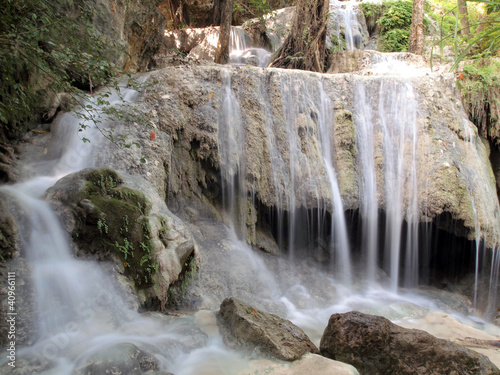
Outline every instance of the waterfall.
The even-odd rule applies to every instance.
[[[418,174],[422,161],[423,136],[421,93],[412,73],[402,62],[387,59],[374,65],[375,76],[343,75],[336,79],[329,75],[236,67],[178,67],[169,71],[164,93],[157,86],[141,106],[158,99],[151,121],[161,121],[161,136],[173,138],[171,146],[194,154],[189,138],[193,133],[209,157],[193,156],[184,169],[168,166],[171,179],[190,173],[204,175],[195,183],[206,184],[202,189],[189,191],[189,199],[212,200],[194,214],[190,226],[200,247],[200,282],[191,286],[191,296],[212,318],[221,298],[233,296],[261,304],[257,307],[274,311],[300,325],[318,340],[331,313],[358,310],[397,319],[420,316],[438,308],[434,302],[399,287],[417,287],[434,223],[420,223],[428,208],[422,193],[428,183]],[[0,193],[23,218],[19,220],[26,259],[32,266],[37,309],[37,334],[34,344],[19,351],[20,357],[43,362],[42,374],[74,374],[90,359],[118,345],[129,344],[151,354],[159,364],[159,371],[189,375],[202,372],[235,373],[248,369],[249,360],[225,347],[219,335],[200,332],[195,317],[188,314],[174,317],[154,313],[147,317],[130,307],[128,289],[109,275],[111,265],[74,259],[69,238],[48,203],[40,199],[48,188],[67,174],[107,162],[94,160],[93,145],[99,144],[99,133],[89,129],[79,134],[92,142],[82,142],[77,133],[79,118],[68,114],[60,116],[51,133],[54,143],[47,159],[30,167],[38,175],[18,184],[0,187]],[[457,160],[456,172],[466,181],[464,204],[472,204],[474,219],[466,223],[469,239],[475,237],[475,275],[474,306],[479,303],[480,271],[488,265],[489,299],[495,301],[500,259],[499,242],[492,248],[490,263],[486,263],[486,231],[498,232],[496,222],[486,223],[481,214],[488,205],[497,205],[480,197],[496,197],[487,166],[466,167]],[[485,148],[471,124],[458,112],[461,127],[447,130],[467,141],[459,157],[484,160]],[[262,230],[279,250],[273,256],[258,250],[257,230]],[[345,185],[345,172],[357,174],[354,194]],[[124,89],[124,96],[133,102],[138,93]],[[353,146],[348,152],[337,145],[342,142]],[[200,207],[188,204],[179,211]],[[109,101],[122,104],[117,95]],[[457,113],[458,103],[454,107],[446,113]],[[220,185],[205,196],[211,185]],[[195,85],[188,81],[193,77],[200,80]],[[433,149],[439,157],[446,151]],[[434,139],[424,146],[435,147]],[[1,358],[0,371],[7,367]],[[177,155],[169,148],[171,160]]]
[[[230,225],[236,226],[234,229],[241,239],[246,239],[245,227],[246,203],[245,178],[245,157],[243,145],[245,144],[244,132],[239,104],[231,88],[231,73],[225,70],[221,72],[223,88],[223,95],[220,122],[219,120],[218,143],[221,166],[223,185],[223,203],[230,216]]]
[[[327,43],[328,47],[330,47],[330,43],[336,44],[340,50],[346,50],[363,49],[368,38],[368,31],[364,17],[361,11],[358,7],[358,3],[354,1],[346,1],[330,0],[330,6],[331,20],[329,26],[330,31]]]
[[[332,239],[330,247],[331,251],[338,248],[338,260],[335,270],[336,274],[340,274],[344,285],[350,285],[352,282],[352,269],[350,255],[350,248],[344,214],[343,205],[335,170],[332,163],[333,155],[331,149],[331,145],[332,135],[330,130],[333,117],[332,104],[325,92],[322,83],[320,83],[318,89],[320,93],[320,106],[319,125],[321,137],[322,154],[330,184],[333,201],[334,211],[334,216],[331,227]]]
[[[374,128],[373,116],[371,106],[367,105],[366,89],[364,82],[357,82],[354,89],[356,101],[363,104],[355,107],[356,137],[358,144],[363,146],[358,148],[358,162],[361,172],[359,176],[361,195],[360,209],[362,220],[362,247],[365,253],[364,255],[367,261],[367,279],[368,283],[372,284],[376,282],[376,272],[378,265],[377,259],[378,247],[378,206],[377,185],[375,167]]]
[[[419,215],[417,198],[418,192],[416,171],[417,125],[417,116],[418,106],[410,81],[382,79],[369,81],[360,80],[355,83],[355,121],[357,133],[358,162],[361,186],[360,203],[363,233],[363,245],[367,258],[367,273],[369,282],[375,281],[375,271],[378,266],[377,257],[377,248],[378,238],[377,229],[379,221],[378,214],[379,208],[377,194],[382,194],[385,204],[385,232],[384,267],[390,275],[392,291],[397,291],[399,284],[402,251],[406,251],[405,279],[407,286],[416,286],[418,282],[418,229]],[[383,150],[375,150],[374,138],[383,138]],[[375,169],[383,167],[383,181],[377,181]],[[406,244],[402,244],[404,220],[407,224]],[[383,157],[383,165],[376,165],[375,158]],[[370,96],[366,93],[370,89]],[[367,101],[368,96],[372,99]]]
[[[270,61],[271,52],[268,51],[262,48],[258,48],[248,45],[247,40],[250,38],[241,27],[231,27],[230,38],[230,45],[229,49],[230,55],[230,60],[232,64],[243,64],[254,65],[260,67],[266,67]]]
[[[333,105],[325,92],[321,81],[310,83],[300,79],[290,79],[278,76],[277,83],[282,100],[282,119],[277,116],[267,100],[264,110],[267,153],[270,157],[270,163],[276,211],[277,233],[277,241],[281,248],[286,249],[291,259],[300,256],[299,252],[310,251],[316,241],[330,233],[330,242],[327,246],[330,254],[331,267],[345,285],[350,285],[352,274],[350,256],[350,249],[342,200],[333,161],[334,155],[332,144]],[[231,86],[231,78],[228,71],[221,71],[223,86],[222,110],[219,125],[219,157],[221,161],[221,176],[225,184],[223,188],[223,198],[225,210],[230,216],[240,238],[245,239],[245,222],[249,199],[246,195],[250,188],[252,181],[246,181],[247,174],[245,161],[248,157],[244,148],[246,127],[242,121],[240,106]],[[325,213],[327,209],[326,202],[317,202],[318,210],[316,214],[302,210],[299,203],[312,199],[317,200],[323,188],[329,191],[332,216],[328,230]],[[319,144],[308,144],[309,140],[319,139]],[[262,94],[266,99],[269,94],[266,89]],[[322,175],[317,173],[323,171]]]
[[[182,352],[175,324],[168,327],[161,323],[144,318],[125,304],[124,296],[129,292],[115,286],[116,281],[107,275],[98,262],[77,260],[73,255],[68,236],[50,205],[40,198],[46,190],[65,175],[93,165],[92,147],[99,143],[99,133],[91,121],[84,122],[84,131],[77,132],[83,121],[79,117],[64,113],[57,121],[52,129],[54,159],[43,162],[38,162],[30,167],[40,174],[20,183],[0,187],[0,194],[5,198],[12,210],[23,214],[19,222],[21,239],[24,252],[32,270],[31,280],[33,280],[36,315],[34,345],[18,349],[18,366],[21,371],[30,371],[31,365],[41,369],[40,374],[56,373],[62,375],[71,375],[90,358],[118,344],[131,343],[155,355],[162,369]],[[135,100],[139,96],[136,91],[121,87],[121,93],[112,93],[108,98],[109,103],[115,107]],[[3,356],[0,360],[0,368],[7,374],[11,369]],[[105,127],[110,124],[102,115],[99,126]],[[93,108],[91,116],[99,116],[99,108]],[[82,136],[92,142],[82,142]],[[24,312],[19,310],[18,317]],[[170,344],[169,350],[163,349]]]
[[[345,34],[346,50],[352,50],[356,48],[354,40],[353,31],[353,22],[358,20],[354,17],[353,8],[351,5],[346,5],[346,8],[339,8],[344,10],[341,12],[345,27]]]

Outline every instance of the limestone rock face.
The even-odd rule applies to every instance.
[[[206,28],[190,28],[168,31],[165,34],[164,41],[159,52],[159,59],[164,58],[176,51],[186,54],[191,58],[201,60],[209,61],[213,62],[215,58],[215,54],[217,46],[219,31],[219,27],[208,27]]]
[[[374,75],[373,70],[369,69],[374,63],[381,62],[388,58],[394,58],[400,61],[405,62],[414,67],[422,68],[426,68],[428,64],[423,56],[405,52],[383,53],[372,50],[352,50],[344,51],[333,54],[329,57],[327,72],[332,74],[343,73],[349,73],[356,72],[365,75]]]
[[[250,306],[234,298],[227,298],[222,302],[218,316],[218,324],[225,343],[230,347],[236,349],[246,349],[252,352],[257,350],[262,354],[271,356],[286,361],[292,361],[300,359],[304,354],[309,353],[318,354],[318,350],[301,329],[289,321],[281,318],[275,315],[256,310]]]
[[[408,138],[399,157],[407,170],[414,164],[416,186],[408,185],[409,177],[401,179],[401,203],[404,216],[416,188],[415,219],[426,222],[443,215],[460,224],[446,227],[446,220],[440,221],[443,228],[472,239],[480,233],[490,247],[497,243],[500,216],[497,202],[491,202],[491,197],[496,197],[494,176],[489,163],[489,148],[478,135],[474,127],[464,116],[451,75],[437,74],[421,71],[403,78],[389,80],[375,71],[352,74],[323,75],[305,72],[245,67],[185,66],[165,69],[152,73],[150,79],[161,82],[145,93],[143,105],[152,113],[151,122],[170,137],[172,155],[169,169],[167,199],[171,207],[194,207],[202,214],[207,201],[221,199],[222,182],[217,175],[221,170],[239,178],[242,186],[259,204],[288,211],[301,207],[325,209],[333,213],[332,182],[325,164],[324,145],[328,143],[344,209],[359,209],[365,197],[360,182],[365,172],[360,158],[363,150],[373,149],[378,206],[382,209],[387,208],[388,188],[394,185],[388,178],[387,165],[389,158],[386,143],[389,136],[380,122],[370,139],[373,145],[363,144],[359,138],[360,109],[371,105],[374,115],[381,111],[377,102],[381,92],[392,94],[387,103],[403,103],[399,120],[403,123],[405,104],[400,99],[411,97],[418,105],[414,111],[416,143],[414,149]],[[240,213],[241,220],[247,224],[247,232],[251,233],[259,212],[253,202],[240,202],[248,208]],[[228,143],[221,140],[230,136],[241,141]],[[364,90],[367,100],[361,101],[360,88]]]
[[[351,364],[362,374],[376,375],[381,374],[461,374],[465,375],[478,374],[500,374],[500,370],[493,365],[488,358],[478,353],[455,344],[446,340],[438,339],[424,331],[405,329],[394,324],[385,318],[363,314],[359,312],[348,312],[350,313],[332,315],[322,338],[320,346],[321,354],[327,357]]]
[[[127,70],[138,71],[145,71],[152,67],[153,57],[157,52],[162,42],[166,21],[158,7],[160,0],[131,1],[119,0],[115,1],[107,0],[96,0],[92,6],[95,10],[92,22],[96,29],[111,41],[125,47],[126,54],[112,57],[112,60],[118,59],[120,65],[124,63]]]

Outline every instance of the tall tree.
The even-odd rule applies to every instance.
[[[458,0],[458,5],[459,15],[461,27],[461,34],[464,36],[470,36],[470,29],[468,15],[467,3],[466,0]]]
[[[297,0],[295,17],[291,31],[283,44],[277,52],[273,55],[271,66],[273,67],[309,70],[319,72],[323,72],[325,68],[326,52],[326,45],[327,17],[329,9],[329,0]]]
[[[413,0],[412,21],[410,31],[410,35],[409,46],[408,51],[416,54],[422,55],[423,51],[424,33],[424,23],[423,25],[424,17],[424,8],[425,0]]]
[[[233,7],[233,0],[221,0],[221,20],[219,32],[219,36],[215,59],[215,62],[219,64],[226,64],[229,60],[229,48],[231,27]]]

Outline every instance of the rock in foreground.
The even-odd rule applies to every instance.
[[[256,310],[250,306],[234,298],[227,298],[222,302],[218,316],[218,324],[225,343],[228,347],[239,350],[248,350],[252,351],[256,350],[265,355],[269,355],[276,358],[287,361],[292,361],[300,359],[305,353],[309,353],[319,354],[318,350],[303,331],[292,323],[275,315]]]
[[[357,368],[360,374],[380,375],[395,374],[401,375],[408,374],[427,374],[432,375],[453,374],[473,375],[500,374],[500,370],[484,356],[446,340],[439,339],[423,331],[403,328],[392,323],[386,318],[355,312],[350,312],[343,314],[335,314],[331,316],[320,343],[321,354],[329,358],[348,363]]]

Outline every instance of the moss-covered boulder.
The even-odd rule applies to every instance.
[[[122,177],[116,171],[106,168],[100,169],[86,169],[63,178],[47,191],[46,197],[51,203],[72,237],[76,255],[84,259],[113,260],[122,274],[132,281],[135,288],[143,294],[142,302],[149,305],[160,302],[161,306],[165,306],[170,285],[176,281],[183,272],[183,265],[194,256],[194,242],[184,230],[181,235],[173,223],[174,220],[165,205],[163,212],[159,212],[157,199],[154,204],[140,191],[126,185]]]

